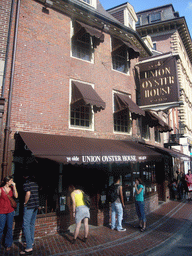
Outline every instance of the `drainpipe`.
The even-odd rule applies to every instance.
[[[16,50],[17,42],[18,26],[19,18],[20,4],[20,0],[17,0],[16,12],[15,23],[14,35],[13,42],[12,60],[11,65],[11,73],[9,85],[9,90],[7,108],[6,123],[4,133],[4,145],[3,152],[2,171],[2,176],[1,174],[2,180],[6,175],[7,177],[8,158],[9,141],[10,137],[11,130],[10,127],[11,112],[12,100],[13,82],[14,76],[15,62]]]

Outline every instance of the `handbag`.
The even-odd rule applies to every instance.
[[[87,194],[83,192],[83,197],[85,204],[89,209],[90,207],[90,198]]]
[[[7,192],[5,192],[11,203],[11,205],[14,209],[17,208],[17,204],[15,200],[13,199],[15,198],[10,197]]]

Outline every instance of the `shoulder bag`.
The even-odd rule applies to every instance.
[[[6,191],[4,190],[11,203],[11,205],[14,209],[17,208],[17,204],[15,200],[13,199],[15,198],[10,197]]]
[[[89,209],[90,207],[90,198],[86,193],[82,191],[83,195],[83,197],[85,204]]]

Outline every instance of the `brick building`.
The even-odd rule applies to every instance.
[[[191,94],[191,74],[192,70],[191,61],[191,51],[192,47],[191,37],[184,17],[180,17],[178,12],[175,12],[173,4],[167,5],[141,11],[137,13],[136,26],[136,30],[144,40],[147,40],[150,36],[153,49],[153,58],[149,59],[148,63],[153,60],[161,59],[166,56],[175,56],[177,59],[176,63],[177,71],[179,94],[179,98],[178,102],[175,102],[166,106],[166,101],[164,106],[158,105],[150,106],[144,109],[152,109],[160,114],[164,115],[168,123],[173,129],[172,131],[164,136],[164,146],[185,154],[189,157],[180,160],[173,158],[174,164],[173,164],[175,172],[179,168],[186,173],[190,167],[191,141]],[[127,3],[121,5],[108,10],[114,17],[125,24],[126,22]]]
[[[138,21],[137,26],[137,30],[141,36],[150,35],[153,42],[153,47],[156,53],[156,54],[161,53],[171,52],[174,54],[178,55],[177,65],[180,96],[180,106],[168,109],[169,124],[175,129],[165,138],[165,146],[174,149],[178,150],[190,156],[191,152],[192,124],[191,114],[192,90],[191,86],[192,82],[191,78],[192,72],[192,43],[190,33],[186,22],[185,17],[180,17],[179,12],[175,12],[173,4],[167,5],[143,11],[137,13]],[[186,173],[190,167],[190,161],[185,161],[184,169]]]
[[[133,182],[136,177],[143,177],[146,187],[146,211],[150,211],[158,206],[158,198],[157,189],[163,188],[161,198],[168,198],[164,187],[165,176],[171,176],[172,163],[169,156],[174,153],[170,151],[163,151],[163,134],[172,129],[167,124],[163,113],[159,116],[152,112],[142,110],[136,103],[138,96],[135,66],[139,58],[146,58],[152,55],[152,51],[137,33],[134,24],[137,18],[132,6],[128,5],[127,17],[133,17],[132,22],[123,24],[103,9],[99,1],[85,1],[71,0],[67,1],[45,0],[34,1],[30,0],[12,0],[11,27],[7,52],[5,81],[2,88],[3,93],[2,98],[6,99],[1,136],[2,162],[2,177],[13,172],[20,196],[20,207],[17,212],[19,221],[22,214],[22,177],[26,169],[31,169],[37,178],[40,188],[40,202],[39,215],[45,218],[38,218],[37,225],[37,235],[41,236],[61,230],[66,230],[73,221],[68,186],[72,183],[81,187],[91,195],[91,224],[102,225],[109,222],[109,213],[110,209],[106,196],[107,188],[113,181],[113,176],[117,173],[121,174],[126,204],[125,219],[130,220],[135,218],[133,199]],[[146,141],[153,145],[158,145],[160,149],[154,150],[141,144]],[[141,123],[141,119],[145,119],[145,124]],[[167,168],[167,172],[162,172],[163,168]],[[44,227],[45,222],[49,224]]]

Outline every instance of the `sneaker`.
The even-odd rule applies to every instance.
[[[124,228],[122,228],[118,230],[117,231],[123,232],[127,230]]]

